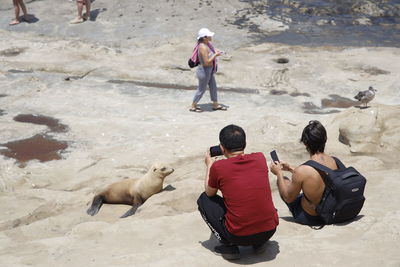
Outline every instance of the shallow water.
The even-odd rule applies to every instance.
[[[26,162],[32,160],[38,160],[42,162],[62,159],[60,152],[63,152],[68,146],[67,142],[57,140],[46,134],[49,133],[56,133],[65,132],[68,130],[68,126],[62,124],[56,119],[51,117],[31,114],[20,114],[13,118],[16,122],[29,123],[48,126],[49,129],[46,133],[38,134],[29,138],[8,142],[4,144],[0,144],[0,146],[7,148],[5,149],[0,149],[0,154],[10,158],[14,158],[20,163],[20,167],[24,167]],[[0,116],[2,111],[0,110]]]
[[[65,150],[69,145],[65,142],[56,140],[44,134],[38,134],[34,136],[26,139],[9,142],[1,145],[8,148],[6,149],[1,149],[0,154],[1,154],[7,157],[16,159],[20,164],[21,167],[23,167],[25,162],[36,159],[42,162],[54,160],[58,160],[62,158],[59,152]]]
[[[49,127],[50,131],[55,132],[66,132],[68,128],[66,125],[59,123],[59,120],[56,119],[51,117],[41,115],[29,114],[18,114],[14,119],[15,121],[29,123],[37,124],[41,125],[45,125]]]
[[[298,1],[284,0],[273,0],[264,2],[249,0],[243,0],[243,2],[248,2],[251,6],[248,11],[255,14],[263,13],[267,14],[289,26],[289,29],[283,32],[278,32],[274,34],[262,34],[255,25],[249,27],[256,35],[257,41],[262,42],[266,41],[296,45],[317,46],[324,45],[365,46],[377,46],[400,47],[400,1],[396,0],[382,0],[372,1],[350,0],[302,0]]]

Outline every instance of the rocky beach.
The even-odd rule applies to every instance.
[[[396,247],[400,240],[400,227],[395,223],[400,217],[400,188],[398,159],[400,155],[400,4],[396,1],[174,1],[112,1],[92,0],[91,19],[79,25],[68,24],[76,15],[75,1],[59,0],[25,0],[31,23],[23,22],[14,26],[7,25],[13,17],[12,1],[0,0],[0,266],[228,266],[243,265],[266,266],[400,266],[400,256]],[[359,216],[352,222],[325,226],[320,231],[294,223],[276,188],[276,177],[269,173],[274,202],[280,217],[280,223],[264,254],[256,255],[248,247],[241,247],[241,260],[229,262],[212,252],[218,241],[211,236],[197,209],[196,201],[203,189],[205,171],[204,153],[210,146],[218,144],[218,134],[221,128],[232,123],[242,126],[247,134],[247,153],[262,151],[267,157],[274,148],[282,159],[298,166],[308,159],[308,154],[299,141],[303,127],[313,119],[322,121],[328,132],[327,153],[337,156],[347,165],[357,168],[367,179],[366,202]],[[127,178],[140,178],[155,161],[165,162],[176,170],[164,180],[164,190],[148,199],[134,215],[123,219],[118,218],[130,208],[126,205],[104,205],[95,217],[85,214],[94,195],[110,183]],[[226,111],[213,111],[207,91],[199,104],[205,111],[201,113],[188,112],[197,84],[195,70],[187,67],[198,29],[206,27],[215,32],[213,44],[227,53],[220,57],[216,76],[220,103],[230,108]],[[364,109],[353,97],[370,86],[377,89],[375,98]]]

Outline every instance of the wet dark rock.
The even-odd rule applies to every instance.
[[[293,97],[302,96],[308,97],[312,96],[308,93],[303,93],[299,92],[295,91],[297,92],[293,92],[289,94],[289,95]]]
[[[65,132],[68,130],[68,126],[67,126],[58,122],[60,121],[56,119],[51,117],[39,115],[29,114],[21,114],[14,117],[15,121],[27,123],[31,123],[41,125],[45,125],[49,127],[50,131],[55,132]]]
[[[331,94],[329,99],[325,98],[321,100],[321,104],[322,108],[348,108],[356,105],[360,103],[358,101],[354,101],[351,99],[334,94]]]
[[[380,69],[376,67],[370,66],[363,66],[361,69],[362,71],[371,75],[383,75],[390,74],[390,72],[385,70]]]
[[[4,56],[9,57],[17,56],[25,51],[28,48],[20,47],[15,47],[11,48],[0,51],[0,56]]]
[[[32,137],[25,139],[10,142],[0,145],[8,149],[0,149],[0,154],[1,154],[7,157],[16,159],[18,162],[23,163],[27,161],[36,159],[42,162],[53,160],[58,160],[62,158],[59,152],[65,150],[68,146],[66,142],[60,141],[55,140],[45,135],[39,134]]]
[[[146,87],[155,88],[171,89],[178,90],[196,90],[198,86],[184,85],[179,84],[159,83],[147,82],[131,80],[108,80],[107,82],[115,84],[133,84]],[[219,92],[220,91],[224,91],[237,93],[246,94],[258,94],[261,92],[257,89],[247,88],[234,87],[236,88],[226,87],[218,87]]]
[[[350,141],[348,139],[345,135],[344,136],[340,130],[339,132],[339,136],[338,138],[339,142],[340,142],[346,145],[350,146]]]
[[[265,1],[258,1],[242,0],[247,3],[250,7],[237,11],[234,21],[230,21],[231,24],[235,25],[240,29],[245,29],[254,34],[254,40],[261,43],[266,42],[284,43],[294,45],[319,46],[323,45],[378,46],[389,46],[400,47],[400,35],[397,28],[400,23],[400,6],[396,0],[379,0],[375,1],[361,0],[324,0],[294,1],[280,0],[264,2]],[[261,25],[255,23],[254,17],[263,15],[263,13],[290,26],[287,30],[273,34],[263,31]]]
[[[17,140],[2,144],[0,146],[5,148],[0,148],[0,154],[7,157],[16,159],[19,163],[19,167],[25,167],[27,161],[34,160],[38,160],[42,162],[62,159],[61,154],[60,153],[64,151],[69,147],[67,142],[54,139],[47,134],[51,132],[66,132],[69,128],[65,125],[58,122],[60,121],[51,117],[29,114],[21,114],[13,118],[16,121],[26,123],[30,123],[49,126],[49,130],[44,133],[38,134],[26,139]]]
[[[304,102],[302,107],[304,111],[304,113],[309,114],[329,114],[341,112],[338,110],[325,110],[315,105],[314,103],[310,102]]]
[[[9,69],[8,72],[11,73],[33,73],[33,71],[29,70],[21,70],[13,69]]]
[[[273,95],[283,95],[288,93],[287,91],[283,90],[276,90],[274,89],[270,91],[270,94]]]
[[[275,60],[275,62],[281,64],[285,64],[289,63],[289,59],[285,58],[279,58]]]

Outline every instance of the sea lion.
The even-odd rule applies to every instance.
[[[151,196],[161,191],[165,177],[172,173],[175,170],[163,163],[155,163],[144,176],[138,179],[132,178],[113,183],[94,197],[91,205],[87,212],[89,215],[93,216],[97,214],[103,203],[110,204],[123,204],[132,205],[131,209],[120,217],[123,218],[134,214],[137,208]]]

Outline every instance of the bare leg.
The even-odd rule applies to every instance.
[[[18,2],[20,0],[13,0],[13,2],[15,13],[15,19],[10,22],[9,25],[15,25],[21,22],[19,20],[19,16],[20,8]]]
[[[84,18],[82,17],[83,5],[83,1],[85,0],[78,0],[77,2],[78,18]]]
[[[26,7],[23,1],[24,0],[16,0],[19,2],[19,6],[20,6],[23,12],[24,16],[24,20],[27,21],[28,21],[29,17],[28,19],[28,15]]]
[[[190,110],[190,111],[195,112],[203,112],[203,110],[199,107],[198,107],[196,102],[192,102],[192,104]]]
[[[78,14],[77,18],[76,18],[69,22],[72,24],[75,24],[84,22],[84,19],[82,15],[84,0],[77,0],[77,10]]]
[[[90,18],[90,14],[91,0],[85,0],[86,9],[86,13],[85,18],[86,20]]]

